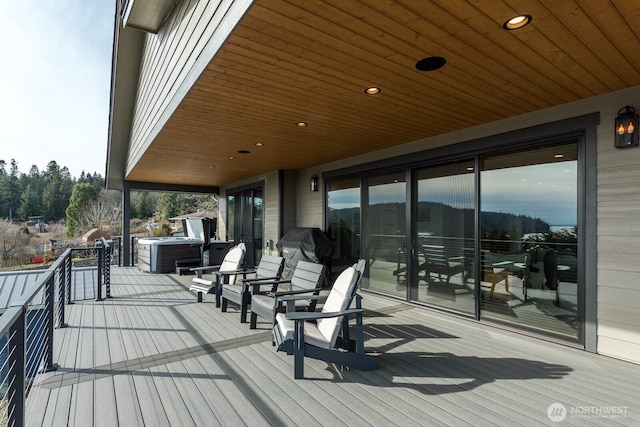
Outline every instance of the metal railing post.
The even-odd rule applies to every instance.
[[[136,237],[132,235],[131,240],[130,250],[131,258],[131,266],[135,266],[135,241]]]
[[[7,425],[12,426],[23,426],[25,423],[25,387],[26,365],[25,357],[26,353],[26,309],[23,307],[20,315],[13,325],[9,328],[8,353],[8,369],[9,387],[6,395],[9,401],[7,406],[8,420]]]
[[[46,309],[45,318],[45,325],[47,337],[45,350],[46,358],[44,372],[52,371],[57,369],[57,365],[53,363],[53,343],[54,335],[53,337],[54,327],[54,295],[56,287],[55,282],[56,275],[55,272],[47,282],[44,289],[46,301],[45,305]]]
[[[121,267],[122,265],[122,237],[118,237],[117,239],[118,243],[117,247],[118,249],[118,266]]]
[[[103,268],[104,280],[106,287],[106,298],[111,298],[110,283],[110,272],[111,258],[112,248],[110,244],[106,242],[103,242],[104,250],[105,251],[104,262],[105,263]]]
[[[96,301],[98,301],[102,300],[102,279],[103,261],[104,253],[103,255],[104,248],[96,248],[96,249],[98,253],[98,263],[97,284]]]
[[[67,326],[65,322],[66,291],[67,266],[66,261],[62,263],[62,267],[57,270],[59,299],[60,310],[59,311],[58,321],[55,328],[63,328]]]
[[[64,283],[66,287],[66,297],[65,304],[73,304],[71,296],[72,269],[72,253],[70,252],[68,257],[66,258],[64,263],[65,265],[65,274]]]

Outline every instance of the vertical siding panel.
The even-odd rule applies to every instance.
[[[147,34],[143,51],[143,60],[140,75],[140,80],[136,103],[137,108],[134,117],[134,127],[131,140],[138,140],[154,119],[154,102],[158,102],[158,97],[165,91],[168,75],[177,64],[179,57],[183,52],[177,52],[177,45],[181,37],[189,38],[184,29],[179,28],[180,24],[189,27],[191,16],[185,16],[188,7],[194,0],[179,3],[177,9],[172,12],[171,17],[163,26],[157,35]]]
[[[205,58],[202,54],[208,46],[226,38],[225,32],[236,15],[251,3],[249,0],[185,0],[180,2],[156,35],[147,34],[145,42],[131,135],[130,149],[128,155],[127,170],[131,169],[150,141],[169,107],[179,101],[176,97],[185,84],[189,84],[190,78],[196,64],[204,66],[212,58]],[[235,4],[240,5],[230,14],[229,12]],[[207,55],[213,55],[209,47]],[[226,29],[220,30],[221,26]]]
[[[170,90],[179,86],[187,71],[187,65],[191,56],[194,60],[200,52],[196,52],[193,45],[190,50],[185,48],[185,42],[179,47],[180,40],[191,41],[199,40],[206,28],[196,25],[201,22],[206,21],[207,15],[202,15],[208,11],[212,14],[208,1],[189,0],[180,3],[164,24],[158,34],[147,34],[143,54],[143,61],[140,72],[140,80],[132,131],[130,156],[138,154],[151,130],[163,111],[170,96]],[[181,70],[185,72],[180,80],[174,73]]]

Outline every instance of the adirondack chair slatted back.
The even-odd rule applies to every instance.
[[[464,277],[465,269],[464,262],[462,258],[456,261],[452,261],[448,256],[445,246],[439,245],[422,245],[421,248],[422,254],[425,259],[424,265],[422,267],[425,272],[425,280],[429,283],[432,279],[431,274],[438,274],[438,280],[449,282],[451,276],[462,273],[464,283]],[[440,276],[446,276],[444,279]]]
[[[219,271],[223,272],[226,271],[233,271],[238,270],[241,266],[245,256],[246,248],[245,243],[239,243],[239,244],[231,248],[224,258],[220,266]],[[232,284],[236,282],[237,275],[226,275],[225,283]]]
[[[283,267],[283,259],[282,257],[267,255],[263,255],[256,270],[256,274],[257,278],[265,278],[276,277],[280,275],[282,271]]]
[[[322,278],[326,269],[325,265],[304,261],[298,261],[291,280],[291,290],[300,290],[309,289],[311,290],[320,287]]]
[[[363,280],[366,268],[366,259],[359,259],[357,263],[353,266],[356,270],[358,274],[357,282],[353,288],[348,308],[350,304],[355,297],[360,288],[361,284]]]
[[[320,288],[322,279],[324,276],[326,267],[324,265],[303,261],[298,261],[292,277],[290,280],[290,287],[289,291],[309,290],[309,295],[313,295],[315,289]],[[257,317],[259,316],[274,322],[276,313],[280,309],[281,303],[273,295],[257,293],[251,297],[251,316],[250,329],[256,328]],[[310,301],[305,299],[294,302],[297,309],[313,311],[315,308],[316,300]],[[276,292],[287,292],[282,288],[278,288],[276,284]],[[264,292],[266,286],[261,286],[259,291]]]
[[[445,254],[445,247],[440,245],[422,245],[422,250],[428,264],[433,267],[439,268],[444,268],[448,267],[448,263]]]
[[[255,280],[263,278],[268,279],[280,278],[284,265],[284,258],[279,256],[263,255],[256,270],[255,278],[248,280]],[[260,287],[260,291],[267,291],[271,289],[273,285],[265,285]]]
[[[335,281],[323,307],[322,312],[327,313],[343,311],[347,309],[351,301],[360,273],[353,267],[349,267],[342,272]],[[324,319],[319,319],[317,322],[318,331],[323,335],[327,342],[326,348],[331,348],[335,346],[336,340],[340,331],[343,316]]]
[[[231,302],[240,306],[241,322],[245,324],[251,297],[251,288],[249,284],[254,279],[258,284],[262,279],[271,280],[278,280],[283,267],[283,258],[279,257],[264,255],[255,271],[255,278],[246,278],[246,274],[254,275],[253,268],[251,273],[244,270],[242,274],[235,274],[242,277],[242,283],[230,284],[222,286],[221,294],[222,298],[221,308],[223,312],[227,312],[228,303]],[[272,285],[265,285],[261,287],[268,291],[271,289]]]

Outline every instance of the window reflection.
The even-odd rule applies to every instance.
[[[577,338],[577,144],[573,142],[533,150],[502,154],[485,158],[481,178],[481,262],[482,316],[525,325],[532,328]]]
[[[471,313],[475,312],[474,283],[474,210],[475,206],[474,177],[474,162],[470,160],[419,170],[417,174],[416,228],[417,232],[416,240],[418,280],[412,294],[412,298],[450,309]]]
[[[332,276],[336,276],[336,272],[340,272],[357,261],[360,256],[360,215],[361,211],[360,182],[360,178],[348,178],[328,182],[328,195],[327,202],[329,223],[328,228],[328,234],[335,247],[335,251],[332,260]]]
[[[366,284],[369,288],[396,295],[406,297],[406,227],[406,177],[405,171],[368,178],[367,183],[367,189],[368,201],[365,212],[366,233],[365,250],[368,261],[370,280]]]

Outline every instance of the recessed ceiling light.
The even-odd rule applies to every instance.
[[[378,87],[370,87],[364,90],[364,92],[365,94],[370,95],[375,95],[380,93],[381,91],[382,90]]]
[[[446,59],[442,57],[432,56],[433,57],[428,57],[418,61],[415,67],[420,71],[433,71],[438,69],[442,67],[446,64]]]
[[[234,156],[229,156],[228,158],[229,160],[233,160],[234,158]]]
[[[557,158],[562,158],[565,156],[562,154],[555,154],[554,157]]]
[[[255,146],[261,147],[265,145],[264,144],[260,142],[256,142],[258,143],[255,143]]]
[[[300,122],[296,123],[296,126],[299,127],[307,127],[308,125],[308,123],[304,122]]]
[[[514,30],[522,28],[532,22],[532,15],[519,15],[508,20],[503,24],[503,28],[507,30]]]
[[[470,167],[472,166],[468,167],[465,169],[468,171],[474,171],[474,167]]]

